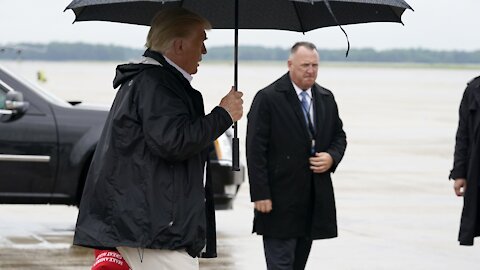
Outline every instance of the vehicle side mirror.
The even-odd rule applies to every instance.
[[[29,106],[29,103],[24,101],[23,99],[23,95],[21,92],[13,91],[8,93],[7,93],[5,101],[5,109],[13,111],[12,112],[12,114],[24,114],[27,110]]]
[[[5,98],[4,107],[5,108],[0,111],[1,121],[6,121],[13,120],[24,114],[28,109],[29,105],[29,103],[24,101],[23,99],[23,95],[21,92],[13,91],[12,91],[7,93]]]

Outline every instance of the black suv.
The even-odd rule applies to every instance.
[[[66,102],[16,76],[11,72],[0,66],[0,203],[31,204],[58,204],[79,205],[82,193],[86,174],[108,113],[108,107],[90,106],[77,102]],[[215,142],[211,152],[212,172],[216,209],[231,209],[233,200],[244,180],[244,168],[239,172],[231,172],[231,135],[229,130]]]

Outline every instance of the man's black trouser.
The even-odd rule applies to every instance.
[[[311,248],[312,240],[304,237],[300,238],[282,239],[265,237],[264,235],[263,239],[266,261],[268,270],[304,270]]]

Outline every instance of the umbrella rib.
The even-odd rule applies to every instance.
[[[350,48],[350,44],[348,36],[346,32],[343,28],[341,24],[340,24],[333,11],[330,5],[329,0],[323,0],[323,1],[332,17],[337,25],[338,25],[343,32],[347,40],[347,46],[346,57],[348,57],[349,52]]]
[[[77,18],[84,12],[85,8],[86,7],[81,7],[78,13],[79,14],[74,14],[76,15],[74,21],[73,20],[72,24],[76,22],[77,21],[76,18]]]
[[[305,34],[305,29],[302,22],[301,17],[300,17],[298,8],[297,3],[292,1],[291,3],[293,4],[296,15],[297,15],[298,21],[299,22],[302,33]]]
[[[401,13],[399,16],[397,12],[395,12],[393,7],[390,7],[390,11],[392,12],[395,17],[397,17],[399,22],[404,26],[404,24],[401,19]]]

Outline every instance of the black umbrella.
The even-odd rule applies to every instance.
[[[394,22],[401,23],[401,16],[407,8],[413,10],[404,0],[146,0],[142,1],[136,0],[73,0],[66,9],[72,9],[76,16],[75,21],[106,21],[145,25],[149,25],[155,14],[161,9],[171,7],[182,7],[190,10],[208,19],[214,29],[235,29],[234,62],[234,87],[238,90],[238,29],[272,29],[296,31],[304,33],[311,30],[324,27],[373,22]],[[237,135],[237,123],[234,123],[233,154],[232,161],[234,170],[239,170],[239,141]]]

